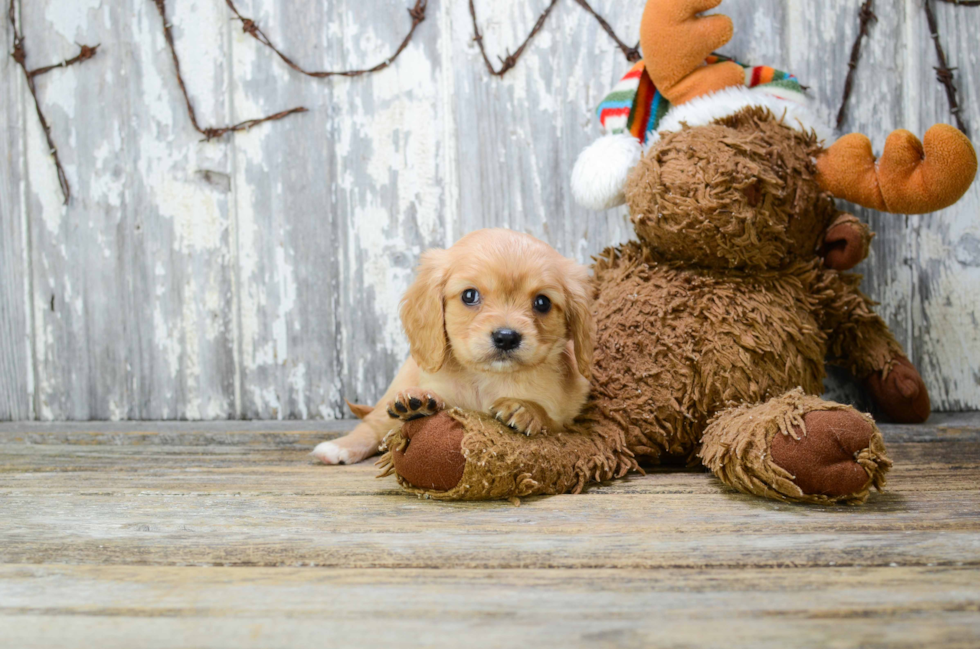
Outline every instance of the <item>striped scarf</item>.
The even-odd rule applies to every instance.
[[[646,70],[642,60],[634,65],[599,105],[597,113],[604,130],[610,134],[629,132],[644,144],[648,134],[655,131],[657,126],[673,105],[656,89]],[[746,77],[745,82],[746,86],[784,100],[796,103],[805,103],[803,89],[794,75],[765,66],[749,66],[722,55],[712,54],[705,60],[708,65],[733,60],[745,69]]]

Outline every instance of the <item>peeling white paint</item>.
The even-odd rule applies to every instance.
[[[592,215],[570,204],[567,175],[577,153],[597,135],[593,107],[630,65],[581,7],[560,2],[515,69],[502,79],[489,77],[474,43],[466,2],[440,2],[393,67],[368,77],[312,80],[292,71],[233,22],[223,2],[170,0],[168,6],[187,85],[202,124],[224,124],[304,104],[312,112],[204,144],[189,123],[154,6],[143,0],[27,4],[36,65],[76,52],[74,42],[102,42],[97,63],[54,72],[38,85],[77,198],[66,210],[38,120],[28,111],[25,123],[26,174],[20,198],[34,246],[24,234],[25,266],[34,268],[23,295],[38,362],[25,382],[37,395],[37,417],[60,418],[86,412],[92,394],[99,413],[116,419],[135,411],[156,417],[220,418],[232,414],[281,418],[348,416],[343,397],[373,400],[407,350],[397,306],[425,245],[449,245],[470,228],[505,225],[533,233],[581,260],[633,236],[623,209]],[[863,269],[882,313],[910,341],[937,404],[947,407],[980,407],[980,386],[964,359],[980,357],[974,302],[980,287],[980,272],[957,247],[967,232],[980,232],[980,205],[975,188],[964,203],[939,215],[914,219],[874,217],[881,233]],[[859,68],[846,128],[865,131],[879,149],[890,129],[905,126],[917,132],[949,115],[929,64],[933,55],[916,0],[906,0],[902,11],[879,15]],[[823,107],[835,108],[856,23],[852,8],[800,0],[725,0],[739,30],[726,52],[795,72]],[[384,59],[409,24],[400,5],[396,17],[371,2],[342,4],[299,30],[283,23],[296,9],[269,1],[243,7],[284,50],[312,68],[361,67]],[[980,13],[936,5],[971,124],[980,124],[980,56],[970,42],[980,28]],[[544,4],[477,0],[487,51],[494,61],[523,40]],[[601,1],[595,7],[629,43],[634,39],[645,0]],[[110,380],[98,355],[107,349],[130,370]],[[93,100],[111,122],[90,130],[80,117],[94,114]],[[148,384],[155,386],[148,403],[135,403]],[[90,93],[94,68],[101,93]],[[39,26],[54,39],[33,34]]]

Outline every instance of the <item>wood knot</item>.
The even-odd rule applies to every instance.
[[[95,56],[96,53],[99,46],[97,45],[93,47],[85,45],[80,45],[80,51],[78,57],[78,61],[84,61],[90,59]]]
[[[11,55],[16,62],[20,65],[23,65],[26,59],[26,53],[23,47],[18,42],[15,46],[13,51]]]
[[[624,49],[624,53],[628,61],[632,63],[638,62],[642,58],[639,49],[636,47],[633,47]]]

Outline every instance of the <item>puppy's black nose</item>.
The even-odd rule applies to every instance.
[[[491,336],[495,347],[500,350],[505,351],[509,351],[519,347],[522,337],[520,333],[511,329],[499,329],[492,332]]]

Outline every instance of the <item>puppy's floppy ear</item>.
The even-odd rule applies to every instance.
[[[565,295],[565,314],[569,335],[574,344],[577,367],[580,373],[586,378],[590,378],[596,328],[593,313],[594,286],[586,268],[579,264],[569,260],[563,280]]]
[[[449,348],[444,321],[444,304],[443,291],[446,280],[448,260],[448,251],[435,249],[422,253],[416,279],[402,299],[400,312],[403,325],[409,340],[411,355],[422,370],[429,372],[437,372],[447,360]]]

